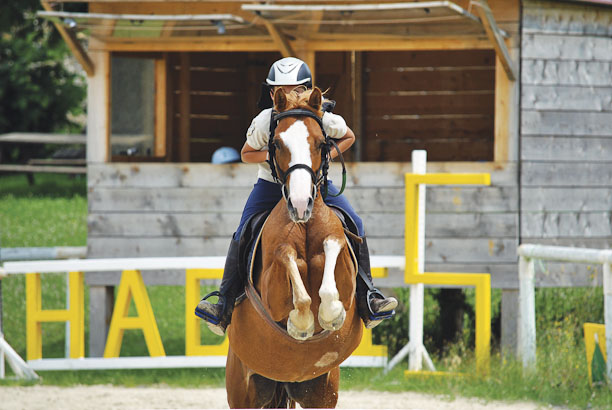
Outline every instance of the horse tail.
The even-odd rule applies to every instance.
[[[277,383],[276,390],[272,399],[269,404],[269,408],[285,408],[292,409],[296,408],[296,402],[290,398],[286,389],[284,383]]]

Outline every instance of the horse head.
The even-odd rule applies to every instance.
[[[326,153],[326,139],[321,122],[322,114],[321,110],[322,96],[321,90],[316,87],[299,95],[295,91],[287,94],[279,87],[274,94],[275,109],[278,114],[271,120],[278,121],[272,140],[271,160],[274,164],[279,179],[283,185],[282,190],[290,217],[294,222],[305,223],[310,219],[320,180],[321,166]]]

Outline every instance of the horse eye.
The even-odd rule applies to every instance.
[[[281,145],[279,141],[278,140],[274,140],[273,142],[273,146],[274,144],[275,148],[280,149],[281,147]]]

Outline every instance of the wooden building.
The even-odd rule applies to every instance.
[[[503,289],[503,343],[512,345],[517,295],[517,245],[524,242],[610,248],[612,237],[612,1],[467,0],[422,2],[308,1],[130,1],[88,1],[86,13],[72,13],[48,6],[42,15],[54,21],[88,74],[88,256],[95,257],[224,255],[256,175],[255,167],[247,164],[210,165],[212,151],[227,144],[240,150],[249,121],[257,114],[256,101],[270,64],[281,56],[296,55],[314,67],[315,83],[328,91],[359,140],[349,154],[348,198],[363,218],[373,254],[403,254],[403,173],[411,171],[410,154],[415,148],[428,150],[428,172],[491,172],[492,183],[490,187],[430,187],[427,198],[426,267],[428,271],[491,272],[493,287]],[[598,281],[600,276],[581,267],[550,265],[550,274],[539,279],[541,286],[588,285]],[[107,307],[119,276],[90,276],[92,312]],[[100,354],[105,327],[100,315],[92,314],[91,355]],[[182,277],[167,271],[144,278],[152,283],[180,283]],[[397,284],[398,279],[389,278],[387,285]]]

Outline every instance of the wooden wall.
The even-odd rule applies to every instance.
[[[612,248],[612,8],[562,2],[524,1],[522,34],[521,157],[521,205],[520,233],[522,243],[531,243],[598,248]],[[551,272],[562,270],[595,279],[598,267],[553,266]]]
[[[169,120],[172,124],[168,140],[172,147],[172,161],[180,161],[181,144],[188,143],[188,161],[197,162],[210,162],[213,153],[218,147],[229,146],[240,150],[244,142],[245,131],[248,127],[252,118],[258,113],[257,104],[261,83],[266,77],[270,65],[281,56],[277,53],[211,52],[209,53],[190,53],[186,54],[172,53],[168,54],[168,82],[170,89]],[[182,95],[185,91],[189,93],[189,98],[185,100]],[[186,117],[187,124],[182,123]]]
[[[255,180],[256,166],[241,164],[222,165],[202,164],[117,164],[91,164],[88,168],[89,176],[88,257],[215,256],[226,254],[230,236],[236,228],[245,202]],[[497,171],[486,164],[456,165],[431,163],[428,172],[492,172],[492,187],[433,187],[428,190],[427,202],[426,259],[429,271],[488,272],[493,273],[493,287],[516,288],[516,258],[518,191],[516,185],[516,168],[513,164]],[[348,163],[349,180],[346,196],[364,220],[372,254],[401,255],[404,250],[404,174],[411,171],[410,163]],[[332,179],[339,179],[340,171],[335,164],[330,173]],[[102,283],[108,283],[108,279],[102,275],[95,277]],[[110,281],[118,283],[118,274]],[[166,280],[180,282],[178,277]],[[400,284],[401,274],[395,283]]]
[[[364,80],[363,89],[364,138],[365,144],[362,159],[366,161],[409,161],[412,150],[423,149],[428,150],[428,161],[492,161],[494,148],[495,54],[494,50],[459,50],[429,51],[380,52],[365,52],[363,59]]]

